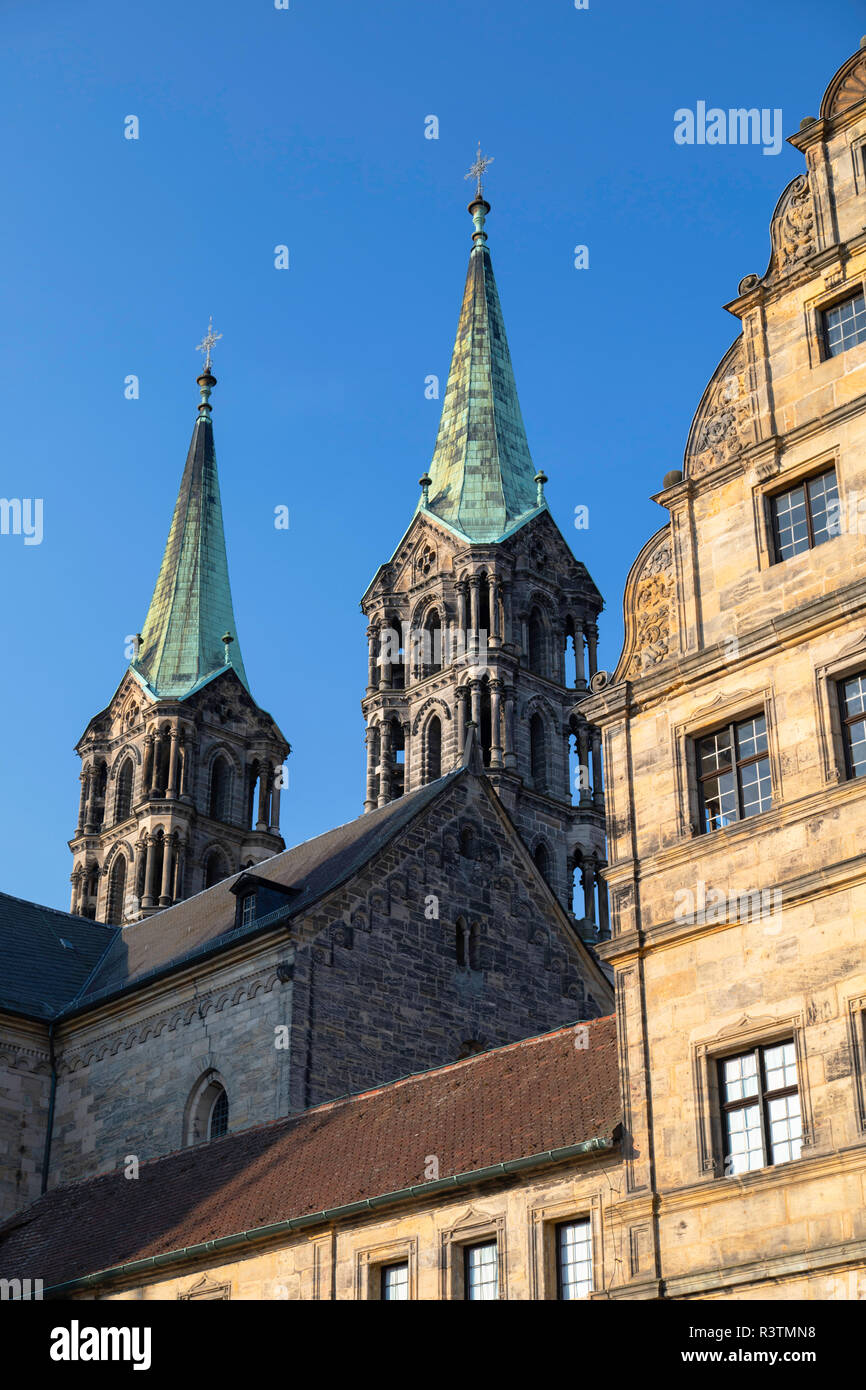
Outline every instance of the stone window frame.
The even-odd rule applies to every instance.
[[[190,1288],[177,1294],[177,1301],[229,1301],[231,1297],[231,1281],[219,1282],[211,1280],[209,1276],[205,1274],[200,1277]]]
[[[752,487],[752,496],[755,534],[757,538],[757,560],[759,572],[774,569],[813,553],[810,549],[783,562],[776,559],[773,523],[771,509],[771,498],[831,469],[835,470],[837,491],[843,508],[846,497],[844,480],[840,473],[840,449],[837,443],[809,459],[785,467],[776,459],[757,468],[757,478]]]
[[[784,804],[781,773],[781,761],[773,686],[768,686],[752,692],[739,691],[697,711],[685,721],[673,726],[671,734],[679,836],[683,839],[699,838],[710,845],[718,835],[735,836],[777,810]],[[700,794],[697,769],[696,746],[699,740],[726,724],[751,718],[763,713],[766,723],[772,794],[772,803],[767,811],[706,833],[701,830]]]
[[[536,1301],[558,1301],[558,1282],[556,1238],[557,1227],[568,1221],[589,1221],[591,1234],[593,1288],[587,1299],[604,1287],[601,1195],[597,1192],[578,1199],[571,1195],[558,1202],[541,1202],[531,1205],[528,1212],[529,1234],[529,1299]]]
[[[817,732],[825,786],[847,785],[859,780],[849,777],[847,756],[838,690],[839,684],[847,678],[866,670],[866,640],[861,636],[833,659],[816,667],[814,671],[814,693]]]
[[[862,132],[855,129],[849,133],[849,145],[852,163],[852,169],[855,193],[861,196],[866,186],[866,140]]]
[[[805,300],[803,306],[806,323],[806,330],[809,364],[812,368],[835,359],[827,352],[824,325],[824,316],[827,311],[860,294],[866,298],[866,276],[861,275],[850,280],[845,280],[828,286],[825,280],[825,288],[817,294]],[[839,269],[835,274],[844,274]]]
[[[725,1143],[724,1124],[718,1078],[718,1064],[723,1059],[740,1053],[786,1041],[793,1041],[796,1055],[798,1087],[801,1109],[803,1157],[814,1142],[814,1130],[805,1041],[807,1021],[805,1011],[777,1018],[752,1018],[745,1016],[735,1025],[723,1029],[713,1037],[691,1043],[691,1062],[696,1129],[696,1153],[699,1177],[725,1180],[724,1157]],[[767,1165],[748,1174],[735,1175],[736,1181],[781,1170],[788,1164]]]
[[[440,1232],[440,1298],[444,1301],[463,1301],[465,1297],[464,1253],[467,1247],[495,1240],[497,1248],[498,1276],[498,1300],[508,1299],[506,1280],[507,1261],[506,1256],[506,1219],[504,1213],[493,1215],[477,1212],[469,1212],[456,1224]]]
[[[408,1301],[417,1300],[418,1258],[418,1236],[411,1236],[384,1241],[358,1250],[355,1255],[355,1298],[360,1301],[381,1301],[381,1272],[385,1266],[405,1262],[408,1267]]]
[[[857,1108],[857,1117],[858,1129],[861,1134],[866,1134],[866,993],[847,998],[847,1026],[852,1057],[854,1062],[853,1076]]]

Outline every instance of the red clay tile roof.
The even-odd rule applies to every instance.
[[[88,1274],[289,1219],[302,1217],[424,1183],[427,1155],[438,1157],[440,1179],[600,1138],[609,1140],[621,1119],[615,1021],[612,1016],[585,1024],[588,1047],[579,1047],[574,1026],[512,1044],[281,1120],[142,1164],[137,1181],[125,1179],[122,1170],[54,1190],[0,1228],[0,1278],[43,1278],[45,1289]]]

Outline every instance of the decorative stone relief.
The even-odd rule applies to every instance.
[[[672,549],[669,537],[664,536],[648,558],[634,589],[633,618],[635,625],[635,642],[634,651],[626,671],[626,679],[634,679],[661,663],[668,656],[671,637],[671,623],[670,616],[674,585]]]
[[[415,573],[416,581],[420,581],[428,577],[436,568],[437,559],[435,550],[428,543],[423,543],[416,554],[415,565]]]
[[[752,396],[748,386],[747,371],[741,344],[730,361],[727,371],[714,382],[703,410],[692,445],[689,472],[690,476],[695,477],[736,457],[749,441],[748,429],[753,413]]]
[[[801,175],[792,182],[786,204],[774,225],[774,240],[777,252],[776,262],[772,279],[791,273],[801,261],[813,253],[816,248],[814,206],[807,176]]]

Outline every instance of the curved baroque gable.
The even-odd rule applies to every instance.
[[[820,112],[821,118],[826,119],[835,117],[866,100],[866,50],[861,49],[849,59],[835,75],[831,81],[823,97]]]
[[[662,663],[676,648],[675,611],[675,580],[670,527],[666,526],[645,545],[634,566],[627,582],[624,600],[625,643],[614,679],[638,679]]]
[[[815,211],[808,175],[802,174],[792,180],[783,192],[774,210],[770,230],[772,251],[769,264],[764,279],[768,284],[777,281],[792,273],[800,263],[817,249],[815,230]]]
[[[686,447],[684,462],[684,476],[695,478],[735,458],[752,440],[753,401],[742,336],[735,341],[722,359],[704,393],[693,422]]]

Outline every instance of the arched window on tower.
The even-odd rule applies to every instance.
[[[258,761],[253,761],[247,771],[246,801],[245,824],[246,828],[251,829],[255,827],[254,815],[256,791],[260,774],[260,769]]]
[[[528,659],[530,670],[539,675],[546,675],[545,629],[544,622],[540,610],[534,606],[530,613],[528,623]]]
[[[442,648],[443,632],[438,611],[434,609],[426,618],[423,631],[422,664],[421,669],[424,676],[439,673],[442,668]]]
[[[214,849],[207,856],[204,866],[204,888],[208,889],[226,877],[227,873],[222,855],[219,850]]]
[[[441,776],[442,731],[440,718],[434,715],[428,723],[426,733],[426,782],[438,780]]]
[[[133,764],[132,759],[126,758],[118,775],[115,802],[115,821],[120,822],[127,819],[131,815],[132,807],[133,783]]]
[[[99,886],[99,869],[95,864],[88,867],[85,883],[85,899],[82,911],[82,915],[91,919],[95,919]]]
[[[485,634],[484,638],[479,635],[479,650],[483,652],[487,649],[487,640],[491,631],[491,621],[489,595],[488,578],[486,573],[482,573],[479,587],[478,608],[478,626],[479,634]]]
[[[533,852],[533,861],[546,882],[550,882],[551,863],[550,858],[550,854],[547,846],[543,841],[539,841]]]
[[[211,818],[225,823],[229,822],[231,805],[231,769],[227,759],[219,754],[212,765],[210,784],[209,813]]]
[[[492,724],[491,703],[491,698],[489,682],[485,679],[482,683],[480,705],[480,727],[479,734],[483,759],[483,765],[486,767],[490,765],[491,755]]]
[[[546,738],[543,717],[536,711],[531,717],[529,727],[530,753],[530,768],[532,780],[536,789],[541,790],[546,789],[547,779]]]
[[[409,654],[404,650],[403,626],[398,615],[392,615],[387,621],[387,627],[389,634],[387,638],[390,656],[390,688],[396,690],[404,689],[406,684],[406,662]]]
[[[107,764],[103,761],[97,767],[94,785],[92,811],[92,820],[95,826],[100,827],[103,823],[105,816],[105,807],[108,775]]]
[[[463,827],[460,833],[460,855],[471,860],[476,859],[476,846],[475,833],[472,827],[467,825]]]
[[[399,719],[395,718],[390,721],[390,741],[392,761],[391,774],[391,793],[392,799],[402,795],[405,789],[405,739],[403,726]]]
[[[168,725],[160,733],[155,743],[155,764],[153,781],[152,786],[164,795],[168,784],[168,773],[170,757],[170,739]]]
[[[123,853],[119,853],[112,866],[109,878],[107,914],[106,920],[108,924],[119,926],[123,923],[127,874],[127,862]]]

